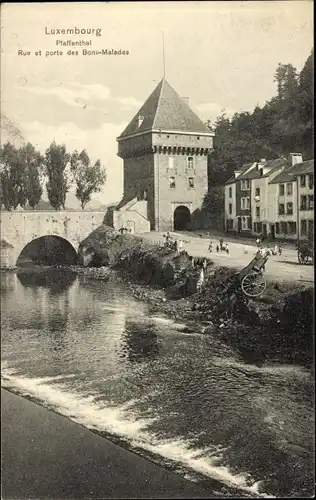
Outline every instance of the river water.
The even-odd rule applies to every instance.
[[[313,384],[311,374],[302,367],[289,365],[264,365],[260,367],[242,362],[230,347],[224,345],[213,335],[207,336],[196,333],[182,333],[182,326],[162,317],[149,315],[146,304],[133,299],[113,273],[108,281],[93,280],[85,276],[55,271],[48,274],[20,274],[5,273],[1,276],[2,330],[2,386],[58,412],[90,429],[118,442],[206,487],[229,496],[237,492],[247,496],[310,496],[313,491],[313,438],[314,434],[313,411]]]

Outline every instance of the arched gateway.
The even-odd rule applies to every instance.
[[[179,205],[174,211],[174,222],[173,224],[175,232],[177,230],[185,230],[190,228],[191,218],[190,210],[186,206],[182,205]]]

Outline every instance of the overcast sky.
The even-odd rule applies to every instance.
[[[117,146],[116,139],[163,76],[162,29],[165,40],[166,78],[181,96],[190,97],[191,105],[203,120],[216,118],[223,108],[230,114],[237,111],[252,111],[257,104],[262,105],[276,93],[273,75],[278,63],[291,63],[300,71],[313,46],[313,1],[215,2],[154,2],[122,3],[8,4],[2,5],[1,111],[18,126],[24,138],[44,152],[54,138],[58,143],[65,143],[70,151],[86,149],[93,160],[100,158],[108,173],[108,182],[98,198],[104,204],[120,200],[122,192],[122,161],[116,156]],[[80,51],[78,56],[67,56],[68,47],[56,47],[56,40],[93,40],[88,50],[112,49],[129,51],[129,55],[83,56],[81,47],[71,49]],[[87,35],[46,35],[44,30],[75,28],[83,29],[102,29],[101,36]],[[61,49],[65,54],[45,57],[45,52]],[[17,55],[19,49],[33,52],[30,56]],[[37,50],[42,50],[42,56],[33,55]]]

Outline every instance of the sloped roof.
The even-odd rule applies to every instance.
[[[291,160],[282,158],[278,158],[280,159],[269,160],[263,163],[259,162],[257,162],[257,167],[256,167],[250,171],[243,174],[238,177],[238,180],[247,179],[251,180],[252,179],[269,177],[274,171],[282,167],[282,166],[286,167],[291,165]],[[266,173],[263,175],[260,174],[260,168],[262,167],[267,168],[267,166],[270,170]]]
[[[162,79],[158,85],[119,137],[118,139],[134,134],[151,130],[179,131],[195,133],[206,133],[210,135],[214,135],[206,126],[202,121],[190,108],[186,103],[171,86],[166,79]],[[143,120],[139,127],[138,118],[142,116]]]
[[[294,165],[287,168],[273,179],[270,182],[270,184],[288,182],[295,180],[296,176],[302,174],[313,173],[314,171],[314,159],[310,160],[308,160]]]
[[[243,172],[249,168],[250,168],[251,165],[253,165],[253,163],[248,163],[250,164],[245,164],[241,167],[235,168],[233,172],[238,171],[242,173]],[[225,183],[225,184],[229,184],[233,183],[239,179],[241,175],[241,174],[236,179],[235,174],[233,174],[233,176],[228,179]]]

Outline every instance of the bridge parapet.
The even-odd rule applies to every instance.
[[[45,236],[57,236],[63,238],[69,242],[77,252],[80,242],[84,239],[95,229],[102,224],[105,212],[83,211],[59,211],[53,212],[35,211],[25,212],[27,211],[13,212],[1,211],[0,217],[1,231],[1,267],[14,267],[19,256],[25,246],[33,240]]]

